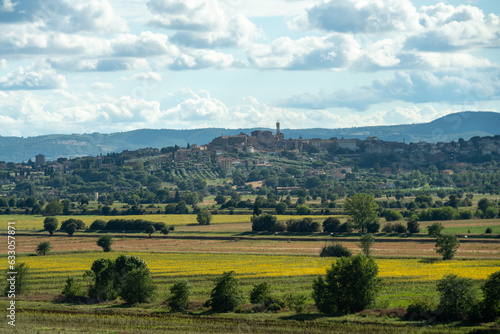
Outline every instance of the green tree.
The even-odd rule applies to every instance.
[[[44,220],[44,230],[49,232],[50,235],[53,235],[54,231],[56,231],[58,227],[58,219],[54,217],[46,217]]]
[[[320,257],[348,257],[352,256],[352,252],[348,249],[340,244],[341,243],[335,243],[337,244],[327,245],[323,246],[323,247],[320,253]]]
[[[286,211],[288,208],[287,204],[284,202],[279,202],[276,206],[276,213],[280,215],[282,215],[286,213]]]
[[[37,254],[42,255],[46,255],[52,248],[52,247],[49,241],[45,241],[38,244],[36,251]]]
[[[341,224],[340,220],[337,218],[331,217],[327,217],[323,222],[323,231],[327,233],[334,233],[338,232],[338,230]]]
[[[55,215],[59,215],[63,213],[63,204],[58,200],[53,200],[47,204],[45,208],[45,212],[48,214]]]
[[[82,295],[82,288],[80,284],[75,281],[73,277],[68,277],[66,281],[66,283],[63,289],[62,294],[69,298],[77,297]]]
[[[181,312],[186,311],[189,305],[189,298],[192,294],[191,287],[186,280],[178,280],[170,289],[170,295],[167,300],[169,306],[172,311],[177,312]]]
[[[170,232],[170,228],[167,226],[166,226],[161,229],[161,233],[165,236],[167,236]]]
[[[419,233],[420,231],[420,226],[417,220],[413,219],[410,219],[407,223],[407,229],[410,234]]]
[[[97,241],[97,245],[102,248],[104,252],[111,252],[112,250],[111,246],[113,242],[113,239],[111,235],[106,234],[106,235],[101,236]]]
[[[210,225],[210,224],[212,217],[212,216],[211,212],[207,209],[202,209],[197,215],[196,219],[199,224],[202,225]]]
[[[115,300],[118,296],[118,292],[115,287],[114,270],[115,261],[111,259],[98,259],[93,262],[90,270],[86,270],[84,277],[88,278],[91,282],[88,293],[90,298],[97,300],[99,302],[104,301]]]
[[[271,286],[266,282],[264,282],[253,286],[253,288],[250,294],[250,299],[251,303],[256,304],[264,304],[267,298],[271,297]]]
[[[155,226],[151,224],[146,227],[144,232],[148,234],[150,236],[156,231]]]
[[[379,290],[380,279],[377,278],[378,268],[373,258],[368,258],[360,254],[353,257],[341,257],[327,270],[325,280],[322,276],[318,276],[313,283],[313,292],[312,296],[319,311],[323,313],[353,313],[358,312],[372,305]]]
[[[126,303],[131,304],[142,303],[147,302],[153,299],[154,293],[156,289],[155,285],[153,283],[151,275],[147,266],[143,268],[136,268],[129,270],[126,274],[122,276],[121,287],[119,291],[119,295]]]
[[[305,205],[297,205],[296,210],[297,214],[300,215],[310,215],[312,213],[312,209],[309,206]]]
[[[4,296],[13,296],[25,294],[28,289],[29,272],[30,268],[23,262],[16,262],[13,270],[8,270],[5,276],[7,283],[4,290]],[[15,275],[9,274],[8,272],[15,272]],[[12,280],[12,276],[15,276],[15,281]]]
[[[445,260],[449,260],[453,258],[456,252],[460,245],[460,243],[457,237],[453,235],[442,235],[437,238],[437,239],[435,247],[436,247],[436,251],[437,253],[442,255],[444,261]]]
[[[244,300],[243,293],[233,270],[228,272],[224,272],[220,277],[215,278],[215,288],[211,291],[210,298],[208,303],[214,311],[219,312],[226,312],[234,310],[238,306],[242,304]]]
[[[72,236],[77,229],[77,227],[76,223],[71,223],[67,225],[66,224],[65,231],[68,235],[68,236]]]
[[[360,229],[364,233],[367,227],[367,225],[378,221],[377,209],[378,207],[372,195],[363,193],[359,193],[355,195],[346,199],[346,202],[344,208],[346,212],[350,215],[355,228]]]
[[[444,228],[444,227],[441,223],[437,222],[428,227],[428,235],[434,237],[438,237],[440,236],[442,231]]]
[[[360,237],[359,244],[356,245],[362,250],[362,251],[366,257],[370,257],[371,249],[371,248],[375,241],[373,234],[366,234]]]
[[[459,277],[456,275],[449,274],[439,281],[438,280],[437,289],[440,294],[440,300],[438,308],[440,312],[439,317],[445,320],[459,320],[464,321],[469,319],[477,313],[479,301],[479,293],[476,285],[472,279]]]
[[[500,316],[500,271],[497,271],[489,276],[482,286],[482,290],[484,298],[482,302],[482,313],[484,317],[488,320],[492,320]]]

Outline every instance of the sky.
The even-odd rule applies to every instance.
[[[279,120],[282,128],[335,128],[427,122],[450,113],[465,111],[500,111],[500,1],[482,0],[443,1],[423,0],[81,0],[0,0],[0,135],[25,137],[57,133],[112,133],[144,128],[188,129],[210,127],[237,128],[262,127],[272,128]]]

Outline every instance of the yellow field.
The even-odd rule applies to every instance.
[[[18,257],[17,261],[27,263],[36,278],[62,276],[78,276],[91,267],[92,262],[98,258],[115,258],[121,254],[135,255],[145,260],[154,276],[185,276],[218,275],[225,271],[234,270],[241,277],[295,276],[325,274],[325,270],[330,267],[334,259],[309,256],[254,255],[240,254],[204,254],[131,252],[127,253],[102,253],[92,252],[85,253],[38,256]],[[379,269],[379,277],[386,278],[397,278],[410,281],[430,281],[439,279],[448,273],[475,279],[485,279],[491,274],[500,270],[500,260],[457,260],[432,262],[416,259],[376,259]],[[2,267],[6,267],[7,258],[4,258]]]
[[[89,227],[95,220],[100,219],[107,221],[118,218],[123,219],[142,219],[157,222],[163,222],[168,225],[172,225],[177,226],[181,225],[198,224],[196,220],[196,215],[192,214],[182,215],[177,214],[171,215],[158,214],[156,215],[138,215],[116,216],[97,216],[93,215],[73,216],[59,216],[55,217],[59,220],[59,225],[63,221],[70,218],[80,219]],[[21,215],[0,215],[0,230],[7,230],[7,222],[16,222],[15,226],[17,230],[42,230],[45,217],[41,216]],[[238,223],[249,223],[251,215],[213,215],[211,224]],[[300,219],[307,216],[283,215],[277,215],[278,220]],[[330,216],[312,216],[313,219],[321,221]]]

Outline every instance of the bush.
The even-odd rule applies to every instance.
[[[442,231],[444,228],[444,227],[441,223],[437,222],[428,227],[428,235],[432,237],[436,237],[440,236]]]
[[[266,282],[262,283],[254,286],[250,294],[250,299],[251,303],[256,304],[264,304],[267,298],[271,296],[271,289],[270,285]]]
[[[403,218],[402,214],[398,211],[394,210],[385,210],[384,212],[384,216],[387,221],[395,221],[402,220]]]
[[[500,271],[497,271],[489,276],[482,286],[482,290],[484,298],[481,306],[483,316],[488,320],[492,320],[500,316]]]
[[[175,312],[182,312],[187,310],[189,303],[189,298],[191,294],[191,287],[186,280],[178,280],[170,289],[170,295],[167,300],[169,305],[170,309]]]
[[[46,217],[44,220],[44,230],[49,232],[50,235],[53,235],[54,231],[56,231],[58,226],[58,219],[54,217]]]
[[[82,221],[83,220],[70,218],[62,222],[61,227],[60,229],[66,231],[66,227],[71,224],[75,224],[76,225],[76,229],[84,229],[86,228],[85,223]]]
[[[306,232],[304,233],[318,232],[321,230],[321,226],[318,222],[314,222],[311,218],[304,218],[300,220],[292,220],[288,221],[286,225],[287,227],[287,231],[290,232]]]
[[[380,227],[380,222],[378,221],[374,221],[366,224],[366,229],[367,233],[377,233],[379,231]]]
[[[348,222],[344,222],[346,223],[341,224],[338,229],[338,233],[350,233],[354,230],[353,229],[352,223]]]
[[[103,235],[98,239],[97,244],[100,247],[102,247],[104,252],[108,252],[112,251],[111,246],[113,242],[113,239],[111,235]]]
[[[360,254],[353,257],[340,257],[327,271],[325,279],[320,276],[315,279],[313,283],[313,298],[319,311],[323,313],[353,313],[358,312],[372,305],[374,301],[379,288],[380,279],[377,278],[378,268],[376,264],[372,258],[368,258]]]
[[[273,232],[275,228],[275,225],[278,219],[274,216],[269,214],[263,214],[261,215],[254,215],[251,217],[252,227],[252,231],[256,232],[263,231]]]
[[[352,254],[350,250],[338,243],[334,243],[336,244],[322,246],[323,247],[320,253],[320,257],[348,257],[352,256]]]
[[[420,226],[416,219],[412,219],[407,222],[407,229],[410,234],[420,233]]]
[[[90,225],[89,230],[96,231],[100,230],[104,230],[106,227],[107,223],[103,220],[97,219],[98,220],[94,220],[94,222]]]
[[[244,300],[243,293],[235,276],[234,270],[229,272],[224,272],[222,276],[218,277],[214,280],[215,284],[215,288],[211,291],[210,298],[208,304],[214,311],[219,312],[226,312],[234,310],[238,306],[242,304]]]
[[[434,313],[437,308],[437,304],[434,300],[427,296],[419,297],[413,299],[408,307],[406,312],[405,319],[411,321],[423,320],[432,321],[435,317]]]
[[[211,219],[212,219],[212,215],[208,209],[202,209],[197,215],[197,219],[196,217],[197,222],[201,225],[210,225]]]
[[[328,218],[324,220],[322,225],[323,227],[323,231],[327,233],[334,233],[338,232],[338,230],[341,224],[340,220],[337,218],[332,217],[328,217]]]
[[[77,297],[82,296],[82,289],[81,285],[76,282],[75,281],[73,277],[68,277],[66,281],[66,283],[63,289],[62,294],[69,298]]]
[[[461,278],[456,275],[446,275],[443,279],[439,280],[437,285],[437,289],[440,294],[439,309],[440,314],[438,315],[440,319],[453,321],[457,320],[464,321],[475,318],[478,309],[479,299],[479,295],[477,287],[472,279],[466,278]]]
[[[488,234],[492,234],[492,232],[493,232],[491,227],[487,227],[489,228],[486,228],[485,233]]]
[[[39,255],[45,255],[50,251],[52,247],[49,241],[47,241],[39,243],[37,247],[36,252]]]
[[[297,215],[308,215],[312,214],[312,209],[306,205],[298,205],[296,208]]]
[[[437,253],[442,255],[443,256],[443,260],[451,260],[454,256],[455,252],[456,252],[460,245],[459,241],[457,237],[453,235],[442,235],[437,238],[436,245],[435,245]]]
[[[392,223],[386,223],[382,229],[382,232],[389,233],[393,233],[394,229],[394,224]]]
[[[170,233],[170,228],[167,226],[166,226],[161,229],[161,233],[166,236],[167,235]]]
[[[402,234],[407,232],[406,227],[401,223],[395,223],[393,226],[393,232]]]
[[[469,209],[470,210],[464,210],[459,212],[460,219],[472,219],[473,215],[473,211]]]
[[[7,273],[5,277],[7,282],[8,282],[4,290],[4,295],[9,296],[13,294],[18,295],[24,294],[28,290],[28,286],[29,272],[30,268],[23,262],[16,262],[13,269],[8,270],[17,273],[15,277],[15,282],[11,282],[9,279],[11,278],[11,274]]]

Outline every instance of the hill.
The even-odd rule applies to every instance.
[[[44,154],[47,160],[54,160],[60,157],[96,156],[96,155],[148,147],[160,148],[174,145],[185,146],[189,143],[206,144],[222,134],[227,135],[235,135],[241,132],[249,134],[258,128],[240,129],[205,128],[192,130],[150,129],[145,129],[109,134],[94,133],[90,134],[57,134],[23,138],[19,137],[0,137],[0,161],[13,162],[20,162],[32,159],[37,154]],[[305,139],[316,138],[327,139],[333,137],[355,138],[364,139],[369,136],[377,136],[380,140],[402,142],[416,142],[420,141],[433,142],[458,140],[458,138],[468,139],[474,136],[487,136],[500,135],[500,113],[492,112],[461,112],[445,116],[428,123],[334,129],[317,128],[311,129],[284,129],[285,138],[297,138],[301,136]]]

